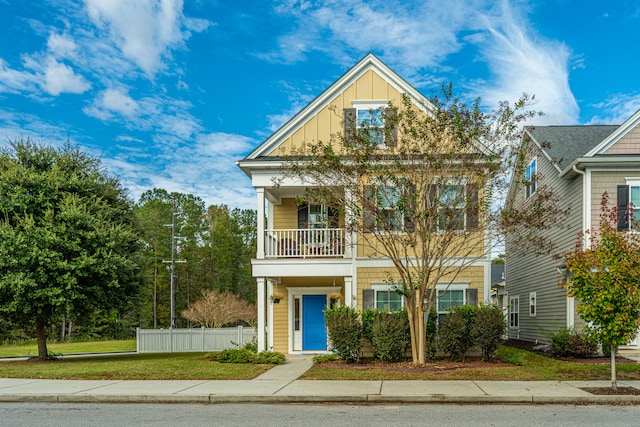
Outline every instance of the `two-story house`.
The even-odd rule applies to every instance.
[[[362,244],[364,231],[347,228],[344,210],[325,205],[301,202],[310,184],[284,173],[287,168],[287,153],[309,141],[328,141],[333,135],[345,132],[345,123],[353,122],[376,126],[388,104],[401,105],[404,95],[421,107],[430,104],[427,99],[375,56],[368,54],[248,155],[237,164],[251,179],[257,198],[257,254],[252,264],[257,286],[258,328],[258,348],[288,353],[319,352],[328,350],[327,336],[323,312],[326,306],[337,303],[361,309],[371,307],[394,309],[403,306],[403,297],[391,289],[387,278],[394,273],[394,264],[390,259],[372,256]],[[451,282],[443,283],[437,305],[439,311],[444,312],[450,306],[489,300],[490,260],[488,254],[482,254]],[[464,221],[471,225],[472,218],[463,215]],[[452,259],[450,265],[454,268],[458,260]],[[390,211],[390,218],[398,218]]]
[[[555,246],[554,252],[545,255],[523,254],[516,250],[514,239],[506,236],[506,283],[509,301],[509,338],[530,341],[549,342],[551,334],[562,328],[574,328],[578,331],[585,325],[577,314],[575,298],[568,298],[565,291],[557,282],[569,280],[561,253],[575,247],[580,232],[588,230],[597,232],[600,220],[600,206],[603,193],[608,192],[610,206],[618,205],[621,212],[626,212],[629,202],[640,207],[640,110],[622,125],[548,126],[529,127],[524,129],[522,140],[522,152],[526,153],[524,159],[524,184],[515,177],[512,181],[509,199],[524,207],[533,199],[537,191],[550,190],[558,200],[561,210],[567,209],[568,213],[561,227],[550,228],[546,233]],[[619,230],[633,230],[624,213],[619,220]]]

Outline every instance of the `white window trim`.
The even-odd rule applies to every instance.
[[[510,328],[514,329],[519,328],[519,321],[520,315],[519,317],[520,311],[519,296],[510,296],[509,299],[509,328]],[[512,314],[517,314],[517,321],[515,325],[512,324]],[[516,305],[518,310],[515,311],[513,310],[514,306],[513,302],[516,301]]]
[[[382,230],[378,229],[377,232],[384,234],[408,234],[404,229],[405,218],[404,217],[404,213],[400,211],[397,207],[394,209],[389,209],[378,206],[378,209],[388,211],[393,211],[399,213],[399,217],[400,227],[398,230]],[[375,192],[376,202],[379,196],[378,191],[379,187],[395,187],[400,189],[401,196],[405,189],[401,185],[397,185],[394,183],[389,183],[379,178],[374,178],[371,183]],[[405,178],[399,175],[398,179],[403,179]]]
[[[532,174],[529,172],[532,176],[533,175],[529,182],[525,187],[525,195],[527,199],[533,196],[537,190],[537,177],[538,173],[537,172],[538,166],[537,157],[533,157],[530,161],[525,169],[525,181],[527,172],[535,161],[535,172]]]
[[[625,178],[625,183],[628,187],[629,194],[628,196],[631,204],[631,187],[640,187],[640,177],[634,177],[632,178]],[[629,231],[639,232],[640,230],[636,229],[633,229],[632,225],[632,221],[629,221]],[[634,215],[634,219],[636,223],[640,222],[640,215]],[[640,210],[640,206],[634,206],[633,210]]]
[[[357,120],[357,110],[377,110],[384,109],[388,107],[389,101],[387,100],[353,100],[352,105],[356,110],[356,122]],[[387,148],[384,139],[382,144],[378,144],[377,147],[383,149]],[[383,125],[384,128],[384,122]]]
[[[529,317],[536,317],[537,315],[537,297],[536,292],[530,292],[529,295]]]
[[[376,309],[377,307],[377,293],[378,291],[382,291],[395,292],[394,285],[392,285],[388,283],[371,283],[371,288],[374,292],[374,298],[373,305]],[[400,295],[401,301],[401,308],[405,307],[405,297]]]
[[[466,298],[466,291],[469,287],[469,283],[453,283],[451,284],[446,284],[440,285],[439,283],[436,287],[437,296],[436,303],[436,310],[438,314],[446,314],[449,310],[441,311],[439,309],[439,299],[440,295],[446,291],[455,290],[463,290],[463,305],[467,303]]]
[[[460,185],[464,187],[465,197],[466,198],[467,191],[467,187],[470,182],[470,177],[463,176],[458,178],[454,179],[446,177],[437,177],[435,180],[435,184],[442,182],[442,186],[455,186]],[[452,230],[453,232],[458,233],[464,233],[467,229],[467,208],[466,204],[462,207],[463,213],[463,225],[462,229],[458,230]],[[438,219],[437,224],[437,232],[441,233],[445,231],[440,229]],[[438,204],[441,196],[440,189],[439,187],[437,196]],[[440,211],[440,208],[437,209]]]

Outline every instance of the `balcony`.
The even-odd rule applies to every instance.
[[[345,245],[344,241],[345,233],[345,229],[341,228],[328,228],[324,229],[271,229],[265,230],[265,258],[269,259],[290,258],[340,258],[344,257],[345,251]]]

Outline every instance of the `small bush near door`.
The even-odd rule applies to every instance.
[[[333,349],[340,359],[347,361],[358,361],[361,355],[362,347],[362,325],[359,319],[359,314],[357,310],[349,307],[335,307],[324,310],[325,320],[328,331],[328,337],[331,343]]]
[[[594,355],[597,351],[597,344],[591,341],[590,337],[586,334],[576,331],[572,328],[564,328],[551,335],[551,350],[556,356],[563,357],[569,356],[574,357],[588,357]]]

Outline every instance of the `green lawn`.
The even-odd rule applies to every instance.
[[[0,378],[82,379],[105,380],[212,380],[251,379],[271,368],[273,365],[229,364],[224,364],[212,361],[204,353],[173,353],[171,354],[139,354],[65,358],[48,361],[10,361],[0,362]]]
[[[425,367],[414,368],[410,363],[398,364],[347,365],[340,363],[315,364],[302,378],[309,380],[321,379],[328,380],[494,380],[498,381],[517,380],[610,380],[610,365],[606,362],[599,364],[561,361],[523,350],[502,346],[499,353],[504,363],[483,364],[472,361],[452,365],[442,361],[436,361]],[[0,361],[0,377],[44,378],[51,379],[91,379],[146,380],[177,379],[214,380],[251,379],[271,368],[273,365],[225,364],[212,361],[204,353],[175,353],[171,354],[139,354],[65,358],[51,361]],[[640,380],[640,363],[617,363],[618,379]],[[75,352],[64,347],[63,353]]]
[[[129,340],[120,340],[98,341],[51,343],[47,343],[48,351],[57,354],[86,353],[94,352],[117,351],[125,351],[136,350],[136,339]],[[22,356],[37,355],[38,351],[36,341],[18,345],[0,345],[0,357],[5,356]]]

